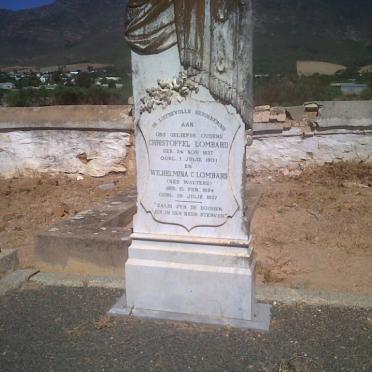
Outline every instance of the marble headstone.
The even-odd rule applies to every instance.
[[[239,111],[239,106],[218,100],[205,85],[189,77],[181,62],[178,46],[174,45],[159,53],[143,53],[133,49],[132,56],[136,136],[138,207],[133,223],[132,244],[129,249],[125,272],[126,294],[110,313],[145,317],[230,325],[244,328],[269,329],[270,311],[268,306],[257,304],[255,297],[255,260],[251,240],[249,225],[245,215],[245,182],[246,124],[243,119],[247,117],[247,107],[243,116]]]

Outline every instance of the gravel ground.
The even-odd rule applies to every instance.
[[[365,310],[301,306],[291,307],[278,305],[273,307],[272,327],[268,334],[225,328],[179,323],[120,318],[111,319],[104,315],[122,293],[116,290],[86,288],[78,289],[51,287],[47,288],[29,284],[22,289],[0,297],[0,371],[240,371],[372,371],[372,312]]]

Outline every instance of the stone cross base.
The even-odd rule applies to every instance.
[[[248,241],[216,239],[188,239],[183,237],[168,239],[159,235],[133,234],[133,242],[129,249],[129,258],[125,266],[126,278],[126,295],[111,309],[110,314],[115,315],[131,315],[146,318],[188,321],[200,323],[223,325],[260,330],[268,330],[270,322],[270,306],[257,304],[255,300],[255,261],[253,251]]]

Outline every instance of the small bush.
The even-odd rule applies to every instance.
[[[86,95],[86,90],[78,87],[59,87],[54,91],[52,93],[52,100],[53,104],[58,105],[74,105],[83,104],[85,103]]]
[[[48,90],[43,87],[39,89],[23,89],[11,91],[5,91],[0,98],[6,106],[15,107],[40,106],[53,105],[122,105],[127,104],[129,98],[132,94],[131,84],[129,82],[120,89],[110,88],[105,88],[97,86],[93,86],[86,88],[74,86],[75,87],[61,86],[53,90]]]
[[[372,100],[372,88],[370,87],[364,91],[360,96],[360,99],[363,100]]]
[[[342,95],[340,88],[331,86],[332,82],[347,81],[346,77],[354,76],[350,73],[343,75],[339,74],[334,76],[316,75],[308,77],[299,77],[295,75],[278,76],[265,79],[255,80],[254,87],[255,105],[260,105],[269,104],[273,106],[285,106],[300,105],[308,101],[327,101],[340,100],[363,99],[372,99],[371,88],[369,89],[360,96],[346,96]],[[368,77],[360,77],[358,74],[358,78],[354,80],[358,82],[368,81]]]
[[[6,105],[12,107],[22,107],[31,106],[31,102],[33,101],[32,95],[32,91],[30,90],[27,91],[22,89],[21,90],[15,91],[10,91],[5,95],[4,100]]]
[[[3,98],[7,91],[2,89],[0,89],[0,106],[1,106],[3,99]]]

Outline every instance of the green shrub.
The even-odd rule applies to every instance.
[[[7,90],[0,89],[0,106],[1,106],[3,98],[7,91]]]
[[[20,90],[9,91],[4,97],[5,104],[10,107],[20,107],[31,106],[32,96],[32,92],[33,91],[29,90],[20,89]]]
[[[332,83],[340,80],[340,77],[345,77],[353,76],[351,71],[344,75],[338,74],[334,76],[328,76],[315,74],[309,77],[299,77],[296,75],[289,75],[273,77],[263,79],[255,80],[254,85],[254,90],[255,104],[260,105],[269,104],[273,106],[285,106],[300,105],[308,101],[325,101],[355,99],[370,99],[370,90],[366,91],[361,97],[351,97],[343,96],[339,87],[331,87]],[[360,77],[361,82],[367,80]]]
[[[77,75],[76,80],[76,85],[83,88],[88,88],[92,86],[93,84],[93,80],[89,73],[85,72],[81,72]]]
[[[52,104],[57,105],[73,105],[84,104],[85,102],[86,97],[86,93],[85,89],[77,87],[59,87],[53,91],[52,94]]]
[[[372,88],[370,87],[364,91],[360,96],[360,99],[363,100],[372,100]]]

